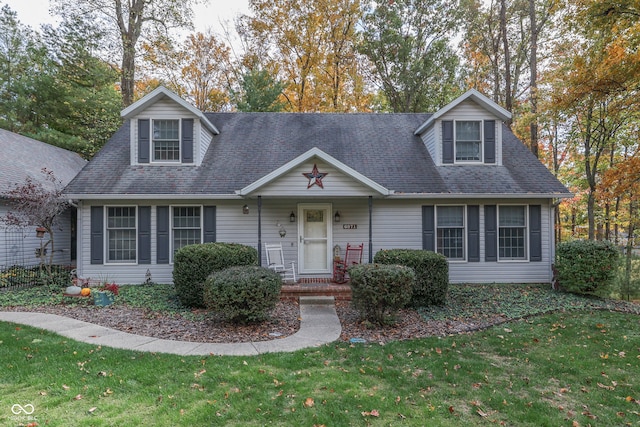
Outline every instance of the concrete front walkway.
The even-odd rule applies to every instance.
[[[148,352],[166,353],[180,355],[230,355],[247,356],[275,352],[288,352],[310,347],[315,347],[337,340],[341,332],[341,326],[336,313],[333,297],[300,297],[300,314],[301,320],[298,332],[285,338],[268,341],[237,343],[204,343],[168,340],[136,335],[57,315],[31,312],[0,312],[0,321],[18,323],[54,332],[66,337],[82,342],[116,348]]]

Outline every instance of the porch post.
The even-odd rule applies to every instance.
[[[257,247],[258,255],[258,265],[262,267],[262,262],[261,249],[262,245],[261,232],[261,215],[262,201],[261,196],[258,196],[257,200],[258,208],[258,249]]]
[[[372,233],[372,196],[368,196],[369,214],[369,239],[368,262],[372,264],[373,257],[372,250],[373,252]]]

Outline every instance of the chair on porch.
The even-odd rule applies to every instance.
[[[344,260],[340,260],[334,261],[334,268],[333,277],[334,282],[339,283],[345,283],[349,280],[347,270],[350,267],[354,265],[362,263],[363,244],[355,246],[347,244]]]
[[[295,269],[295,262],[285,263],[283,248],[281,243],[275,244],[265,243],[265,248],[267,264],[267,267],[282,275],[283,282],[291,282],[296,283],[297,281]],[[290,268],[286,266],[290,264]]]

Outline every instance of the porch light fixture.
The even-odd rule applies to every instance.
[[[335,215],[334,216],[334,221],[337,223],[339,223],[341,219],[341,215],[340,215],[339,211],[336,211]]]
[[[250,214],[249,213],[249,209],[248,205],[244,204],[246,205],[243,205],[242,209],[242,213],[246,215]]]
[[[37,227],[36,230],[36,237],[42,239],[47,230],[43,227]]]
[[[289,217],[290,222],[295,222],[296,220],[296,216],[294,212],[292,211]]]

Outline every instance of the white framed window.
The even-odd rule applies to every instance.
[[[498,260],[527,260],[527,231],[528,225],[527,210],[527,206],[523,205],[500,205],[498,208]]]
[[[152,120],[152,140],[151,145],[152,157],[152,161],[157,162],[180,162],[181,158],[180,153],[180,119],[162,119],[162,120]]]
[[[106,263],[137,263],[137,210],[136,206],[106,206],[106,229],[107,237],[106,241],[107,249]]]
[[[466,255],[465,252],[465,206],[436,206],[436,251],[451,260],[465,260]]]
[[[176,251],[187,245],[194,244],[198,244],[202,242],[202,206],[172,206],[171,211],[172,252],[172,258]]]
[[[455,162],[482,162],[483,158],[482,147],[482,121],[455,121]]]

